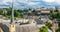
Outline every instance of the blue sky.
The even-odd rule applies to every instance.
[[[51,7],[49,6],[53,7],[56,6],[60,6],[60,0],[13,0],[14,4],[14,7],[17,8],[38,8],[43,6],[46,7]],[[12,0],[0,0],[0,7],[5,7],[10,6],[11,8]]]

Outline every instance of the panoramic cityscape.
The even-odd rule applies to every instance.
[[[0,32],[60,32],[60,0],[0,0]]]

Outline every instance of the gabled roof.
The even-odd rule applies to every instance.
[[[41,20],[37,19],[34,20],[38,23],[36,24],[43,24],[45,23]]]

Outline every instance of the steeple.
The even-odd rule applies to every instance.
[[[11,18],[10,27],[9,28],[10,32],[16,32],[15,27],[14,15],[14,10],[13,3],[14,5],[14,0],[12,0],[12,9]]]
[[[13,4],[14,6],[14,0],[12,0],[12,9],[11,16],[11,20],[10,24],[14,24],[14,9]]]

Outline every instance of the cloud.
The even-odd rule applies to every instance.
[[[60,0],[55,0],[55,3],[60,4]]]
[[[14,7],[19,8],[20,7],[20,8],[23,7],[23,8],[26,7],[37,7],[50,5],[57,5],[55,4],[60,5],[60,0],[14,0]],[[12,2],[12,0],[0,0],[0,5],[7,5],[11,6]],[[18,7],[18,6],[19,6],[19,7]]]
[[[4,3],[8,2],[12,2],[12,0],[3,0]]]
[[[45,2],[49,2],[50,3],[56,1],[54,0],[42,0]]]
[[[0,5],[8,5],[7,2],[12,2],[12,0],[0,0]]]
[[[38,5],[40,3],[36,2],[28,2],[27,5]]]
[[[37,2],[32,2],[29,0],[17,0],[18,2],[27,4],[28,5],[35,5],[39,3]]]
[[[44,2],[51,3],[55,4],[60,5],[60,0],[43,0]]]
[[[3,0],[3,3],[6,4],[8,3],[6,2],[12,2],[12,0]]]

